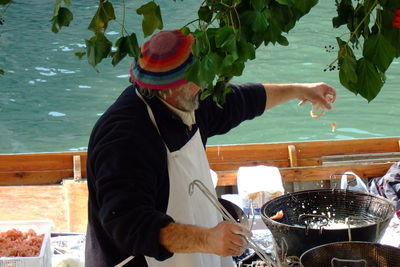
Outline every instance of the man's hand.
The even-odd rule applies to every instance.
[[[333,108],[331,104],[336,100],[336,90],[332,87],[324,83],[299,83],[281,84],[277,84],[265,83],[263,85],[265,89],[267,97],[266,105],[266,109],[270,109],[273,107],[291,100],[298,99],[302,101],[298,104],[302,104],[308,101],[312,103],[311,104],[320,108],[329,109]]]
[[[222,256],[238,256],[242,254],[247,247],[247,242],[244,236],[250,237],[253,234],[243,226],[236,224],[223,221],[214,227],[209,229],[198,227],[196,226],[171,223],[160,230],[160,243],[169,251],[173,253],[185,253],[198,252],[216,254]]]
[[[335,89],[328,85],[324,83],[308,83],[304,84],[299,84],[303,87],[299,91],[299,95],[298,99],[302,101],[298,104],[301,105],[308,101],[314,106],[321,108],[327,109],[331,109],[333,104],[336,99],[336,93]]]
[[[207,237],[207,248],[210,253],[216,254],[222,256],[238,256],[242,255],[245,250],[248,246],[247,242],[245,237],[251,237],[251,232],[241,225],[227,222],[221,222],[213,228],[209,229]]]

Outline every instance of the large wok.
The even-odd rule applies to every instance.
[[[377,241],[381,238],[393,215],[395,210],[393,204],[388,200],[372,194],[348,190],[334,189],[321,189],[302,191],[283,195],[269,201],[262,206],[261,211],[262,219],[271,232],[283,256],[295,256],[300,257],[303,252],[317,246],[329,243],[343,241],[364,241],[373,242]],[[326,223],[333,220],[345,222],[342,227],[335,229],[330,228]],[[281,209],[284,214],[283,218],[275,220],[271,219]]]

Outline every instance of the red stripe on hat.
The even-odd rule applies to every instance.
[[[151,40],[145,43],[142,47],[142,55],[144,56],[139,59],[139,63],[142,69],[154,72],[163,72],[168,71],[174,69],[178,67],[186,61],[189,56],[191,52],[191,46],[193,42],[193,35],[184,35],[179,31],[172,31],[175,34],[167,36],[165,39],[159,38],[161,42],[166,42],[170,41],[171,43],[166,44],[168,50],[164,51],[165,57],[162,52],[157,54],[157,51],[162,50],[164,48],[162,43],[159,44],[161,48],[156,51],[150,51],[151,49],[149,47],[151,41],[158,41],[156,40]],[[171,39],[170,36],[173,36],[178,39]],[[157,48],[153,48],[153,50]]]

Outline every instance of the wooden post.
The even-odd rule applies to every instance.
[[[288,151],[290,167],[298,167],[298,162],[296,149],[295,145],[288,145]],[[285,185],[286,191],[290,193],[294,192],[294,183],[292,182],[286,182],[284,183]]]
[[[86,231],[87,222],[88,204],[87,206],[88,200],[87,184],[85,181],[77,182],[71,179],[64,179],[62,185],[63,183],[63,188],[65,205],[66,215],[67,219],[68,231],[73,232],[81,232],[81,233]]]
[[[78,155],[74,155],[73,158],[73,166],[74,180],[80,180],[82,178],[81,163],[81,157]]]

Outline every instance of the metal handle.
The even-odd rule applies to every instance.
[[[329,218],[325,215],[313,214],[300,214],[298,218],[299,221],[309,217],[313,219],[315,219],[315,217],[320,218],[326,219],[324,220],[326,221],[320,220],[319,223],[320,221],[319,228],[320,233],[321,235],[324,228],[324,226],[327,226],[329,222]],[[308,235],[308,233],[310,226],[308,222],[306,221],[303,223],[306,225],[305,234]]]
[[[189,195],[192,195],[194,191],[194,186],[197,186],[200,190],[221,214],[225,220],[237,224],[237,222],[231,215],[222,205],[218,200],[216,196],[210,192],[208,188],[199,180],[195,180],[189,184]],[[277,263],[262,250],[254,240],[249,237],[244,237],[247,241],[249,245],[249,247],[253,249],[255,252],[260,258],[262,260],[267,263],[268,263],[273,267],[280,266],[279,260]]]
[[[335,266],[335,261],[339,262],[340,263],[362,263],[364,267],[367,267],[367,261],[364,259],[355,260],[349,259],[332,258],[331,261],[331,267],[335,267],[336,265]]]

